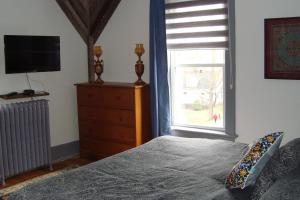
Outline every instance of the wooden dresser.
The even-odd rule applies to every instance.
[[[102,84],[92,83],[86,83],[76,84],[77,88],[78,113],[80,140],[80,154],[84,157],[91,157],[99,159],[112,155],[137,146],[146,142],[151,139],[150,108],[150,102],[149,85],[139,86],[129,83],[123,83],[107,82]]]

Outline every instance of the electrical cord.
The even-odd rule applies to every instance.
[[[30,82],[28,73],[26,71],[26,76],[28,84],[30,89],[32,90],[32,87]],[[31,96],[31,100],[34,100],[33,96],[32,98]]]
[[[41,81],[34,79],[30,78],[31,83],[32,82],[36,82],[41,85],[42,89],[42,91],[46,91],[46,89],[44,88],[46,88],[44,83]]]
[[[28,73],[26,71],[26,76],[28,84],[31,90],[32,90],[32,88],[29,78]]]

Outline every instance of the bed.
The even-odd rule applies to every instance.
[[[31,184],[12,194],[7,198],[10,200],[39,200],[43,199],[68,200],[126,199],[183,199],[216,200],[220,199],[224,200],[241,199],[246,200],[250,198],[250,190],[229,191],[224,186],[224,180],[236,162],[240,160],[247,148],[246,144],[220,140],[200,139],[183,138],[170,136],[164,136],[155,139],[141,146],[116,155],[79,168],[67,172],[61,175],[36,183]]]

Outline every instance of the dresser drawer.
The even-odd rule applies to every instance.
[[[130,88],[120,88],[114,87],[116,88],[98,87],[79,87],[81,86],[77,87],[78,97],[78,105],[99,106],[114,108],[127,109],[134,109],[134,90]]]
[[[80,139],[84,138],[88,138],[92,140],[93,140],[114,141],[120,143],[129,144],[134,145],[136,140],[135,136],[135,132],[134,128],[125,127],[121,126],[111,126],[103,124],[99,124],[85,121],[86,122],[82,121],[79,123],[80,129]]]
[[[94,155],[99,158],[107,157],[124,151],[130,149],[134,147],[135,146],[130,145],[117,143],[115,142],[100,141],[86,140],[86,139],[80,141],[80,145],[81,151],[83,151],[85,153],[90,153]]]
[[[88,83],[84,83],[76,84],[77,90],[78,117],[80,144],[80,156],[100,159],[123,151],[137,146],[149,140],[151,128],[150,121],[150,100],[149,85],[138,86],[133,83],[127,83],[105,82],[102,84],[92,82]]]
[[[113,125],[117,125],[130,127],[134,127],[135,125],[135,118],[134,120],[135,115],[133,111],[129,110],[111,109],[99,107],[80,106],[78,111],[79,113],[79,120],[82,121],[89,121],[95,123],[108,125],[107,124]]]

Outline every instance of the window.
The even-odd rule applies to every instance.
[[[225,58],[224,50],[202,50],[169,50],[169,58],[171,65],[171,89],[172,121],[174,125],[190,126],[206,128],[213,128],[211,127],[222,129],[224,128],[224,91],[223,87]]]
[[[168,53],[168,59],[170,75],[171,117],[173,126],[190,127],[194,128],[221,131],[233,136],[235,131],[234,128],[235,119],[234,112],[234,87],[233,89],[234,76],[233,59],[234,51],[230,48],[233,44],[231,31],[234,28],[231,23],[228,23],[230,16],[228,11],[232,9],[232,6],[228,4],[227,0],[168,0],[166,6],[166,26]]]

